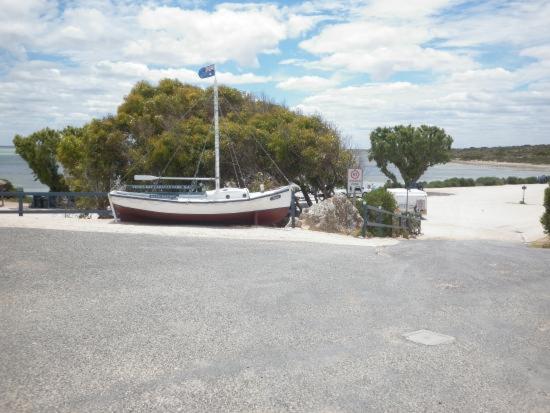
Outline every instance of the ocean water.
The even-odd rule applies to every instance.
[[[429,168],[419,181],[428,181],[443,180],[455,177],[462,178],[472,178],[474,179],[487,176],[503,178],[511,176],[525,178],[525,177],[546,175],[550,177],[550,166],[546,169],[523,167],[495,166],[489,166],[466,164],[462,164],[450,162],[443,165],[437,165]],[[357,150],[356,155],[360,167],[363,169],[364,179],[364,183],[385,183],[388,179],[378,168],[375,163],[368,160],[368,150]],[[400,178],[400,174],[396,168],[390,167],[390,171]]]
[[[8,179],[16,187],[21,187],[26,191],[49,191],[48,187],[35,180],[32,171],[21,157],[15,153],[15,148],[11,147],[6,147],[0,146],[0,179]]]
[[[454,177],[472,178],[474,179],[483,176],[507,177],[509,176],[524,177],[546,175],[550,175],[550,168],[547,170],[528,168],[502,167],[460,164],[454,163],[450,163],[443,165],[438,165],[431,168],[422,176],[421,181],[428,181],[448,179]],[[25,191],[47,191],[48,187],[35,180],[31,170],[20,156],[16,154],[14,147],[4,147],[0,146],[0,179],[3,178],[10,180],[16,187],[23,187]],[[368,151],[364,150],[360,150],[355,153],[359,163],[364,172],[364,179],[365,183],[384,183],[387,179],[376,166],[374,162],[368,161]],[[394,169],[391,170],[399,177],[398,171]]]

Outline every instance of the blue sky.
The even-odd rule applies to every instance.
[[[246,91],[262,93],[290,107],[308,113],[319,113],[336,125],[354,147],[369,147],[369,133],[374,127],[398,124],[431,124],[443,127],[455,138],[455,147],[550,143],[550,0],[510,1],[401,0],[343,1],[320,0],[283,2],[145,1],[108,1],[0,0],[0,145],[10,144],[14,134],[27,134],[44,127],[60,128],[67,125],[78,125],[113,112],[136,81],[144,79],[154,83],[167,76],[206,87],[211,80],[201,81],[195,73],[201,65],[216,63],[219,81]]]

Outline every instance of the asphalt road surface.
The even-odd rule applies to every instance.
[[[0,228],[1,251],[0,264],[0,411],[102,411],[446,411],[550,411],[550,252],[509,243],[462,241],[410,241],[383,248],[134,235]],[[455,342],[431,347],[405,340],[403,334],[423,328],[455,337]]]

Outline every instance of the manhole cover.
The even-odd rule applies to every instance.
[[[450,336],[427,330],[420,330],[404,334],[403,335],[405,338],[416,343],[427,345],[435,345],[446,344],[450,343],[454,341],[454,337]]]

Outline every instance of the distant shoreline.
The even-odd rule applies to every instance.
[[[452,163],[468,165],[484,166],[491,167],[501,167],[523,169],[530,169],[544,171],[550,173],[550,164],[534,164],[530,163],[508,162],[493,161],[483,160],[467,160],[453,159],[449,162]]]

